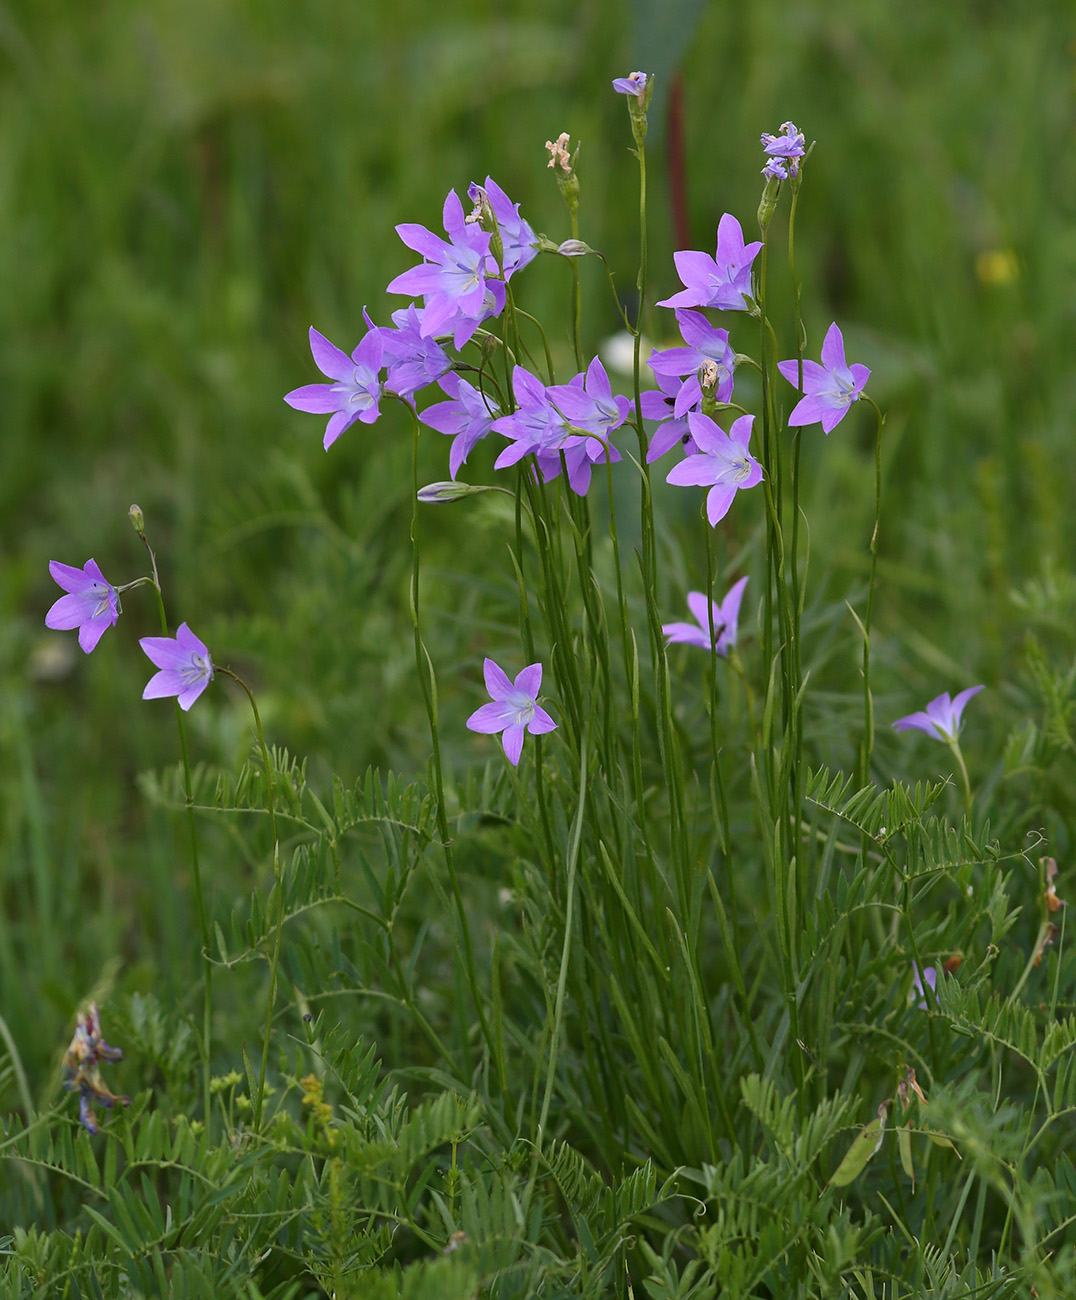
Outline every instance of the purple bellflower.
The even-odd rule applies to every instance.
[[[121,608],[118,592],[104,577],[95,560],[90,558],[82,569],[55,561],[50,562],[49,571],[54,580],[67,594],[55,601],[46,614],[45,625],[53,630],[79,630],[78,640],[83,651],[88,654],[94,649],[105,631],[116,624]]]
[[[651,436],[646,456],[647,463],[652,463],[679,444],[687,455],[696,454],[698,449],[690,432],[688,418],[692,411],[699,413],[699,403],[679,417],[675,413],[684,384],[673,376],[656,373],[658,388],[643,390],[640,399],[641,411],[644,419],[659,421],[658,427]]]
[[[484,187],[472,182],[468,190],[468,196],[480,215],[483,198],[487,201],[495,219],[502,245],[502,267],[505,280],[530,263],[538,254],[538,238],[530,225],[520,216],[518,203],[514,204],[500,186],[487,175]],[[495,275],[499,272],[491,252],[487,268],[488,274]]]
[[[349,357],[311,326],[309,333],[311,351],[318,368],[334,383],[305,385],[286,394],[284,400],[295,409],[311,413],[331,415],[326,427],[323,444],[326,451],[345,430],[357,421],[370,424],[380,416],[378,404],[382,391],[380,376],[383,347],[381,329],[371,327]]]
[[[761,481],[763,474],[761,467],[748,450],[754,416],[746,415],[735,419],[727,435],[710,417],[694,413],[688,416],[689,428],[699,452],[685,458],[668,473],[666,481],[676,485],[710,486],[707,498],[707,518],[714,527],[727,513],[738,490],[755,486]]]
[[[702,393],[699,374],[710,363],[714,368],[712,375],[715,399],[725,404],[731,401],[737,355],[728,343],[728,330],[713,328],[700,312],[682,309],[676,311],[676,319],[686,346],[652,352],[648,362],[654,373],[688,378],[677,398],[674,413],[678,418],[701,401]]]
[[[453,439],[449,454],[450,477],[455,480],[459,470],[475,445],[489,433],[495,420],[500,414],[499,410],[483,393],[457,374],[449,373],[440,380],[440,386],[452,399],[434,404],[421,413],[419,418],[422,422]]]
[[[501,469],[515,463],[528,454],[556,454],[577,439],[565,417],[557,410],[546,388],[537,377],[518,364],[513,371],[513,390],[518,407],[510,414],[501,416],[493,422],[491,429],[512,441],[512,445],[502,451],[495,462],[495,469]]]
[[[926,710],[913,713],[897,720],[891,725],[898,731],[918,729],[935,738],[951,744],[956,741],[964,709],[969,700],[984,688],[981,684],[963,690],[952,700],[948,692],[938,696],[927,705]]]
[[[626,421],[631,411],[631,403],[625,396],[612,394],[610,380],[600,359],[595,356],[585,372],[574,377],[569,384],[550,387],[547,391],[551,401],[573,427],[604,439]]]
[[[395,227],[404,244],[423,256],[424,262],[394,278],[387,287],[388,292],[423,296],[425,303],[420,330],[422,338],[452,332],[457,350],[470,339],[484,318],[501,313],[505,303],[505,286],[502,280],[487,279],[491,235],[475,224],[466,222],[462,203],[453,189],[443,204],[443,223],[450,240],[444,240],[419,224],[405,222]]]
[[[433,383],[452,368],[452,361],[436,340],[421,333],[422,313],[414,304],[391,313],[395,328],[380,327],[386,368],[385,389],[406,400],[412,398],[415,393]]]
[[[761,169],[761,174],[768,179],[783,181],[788,180],[790,176],[795,177],[798,173],[798,167],[795,160],[790,163],[781,158],[773,157],[767,159],[766,165]]]
[[[820,422],[827,435],[844,417],[853,402],[859,400],[870,373],[869,368],[861,364],[847,365],[842,334],[836,323],[832,323],[826,334],[821,351],[822,365],[810,360],[803,360],[803,391],[805,395],[797,404],[789,416],[789,426],[804,426]],[[799,383],[798,361],[794,360],[778,362],[778,368],[783,377],[795,386]]]
[[[641,104],[646,93],[649,78],[648,74],[637,70],[625,78],[617,78],[612,81],[613,89],[618,93],[635,97]]]
[[[760,240],[744,245],[742,229],[738,220],[726,212],[718,224],[716,256],[712,257],[700,251],[678,251],[674,253],[674,263],[685,288],[659,304],[673,308],[694,307],[711,307],[728,310],[748,310],[751,293],[751,265],[763,245]]]
[[[550,716],[537,702],[542,676],[542,663],[531,664],[520,672],[513,683],[492,659],[486,658],[484,662],[484,682],[493,702],[481,706],[468,719],[466,725],[470,730],[484,734],[502,733],[502,742],[505,755],[512,766],[517,766],[520,758],[525,730],[536,735],[551,732],[557,725]]]
[[[688,592],[687,597],[688,608],[697,623],[678,622],[662,625],[662,631],[671,643],[684,643],[709,648],[712,644],[714,652],[721,657],[727,657],[736,644],[739,612],[748,577],[744,576],[733,585],[720,605],[699,592]],[[712,605],[714,638],[711,644],[710,609]]]
[[[175,637],[148,637],[140,639],[140,646],[149,659],[159,670],[146,685],[142,698],[149,699],[176,696],[181,709],[187,712],[213,678],[215,672],[208,649],[186,624],[181,623]]]

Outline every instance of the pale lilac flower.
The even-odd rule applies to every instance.
[[[391,313],[395,328],[380,327],[386,368],[385,390],[409,400],[415,393],[433,383],[452,368],[452,361],[434,338],[421,334],[422,312],[413,304]]]
[[[805,155],[805,136],[792,122],[787,121],[781,125],[779,136],[764,132],[761,136],[761,142],[767,155],[787,159],[798,159]]]
[[[727,513],[738,490],[755,486],[762,480],[762,468],[748,450],[754,416],[746,415],[735,419],[727,435],[715,422],[705,415],[692,413],[688,418],[690,431],[699,450],[696,454],[688,456],[669,472],[666,481],[678,485],[711,486],[707,498],[707,515],[711,526],[715,526]]]
[[[501,416],[493,422],[491,429],[512,441],[512,445],[502,451],[495,462],[495,469],[500,469],[515,463],[528,454],[555,454],[578,439],[579,435],[573,435],[569,423],[554,405],[546,388],[538,378],[518,364],[513,371],[513,389],[518,409],[510,414]]]
[[[491,252],[487,268],[489,275],[496,275],[502,268],[505,280],[530,263],[538,253],[538,238],[531,226],[520,216],[518,203],[513,204],[507,194],[487,175],[484,187],[473,183],[469,186],[468,195],[472,203],[480,205],[483,198],[487,200],[496,220],[502,246],[502,267],[498,268]]]
[[[617,78],[612,81],[612,86],[617,93],[633,96],[641,103],[646,93],[649,75],[640,71],[635,71],[625,78]]]
[[[712,605],[714,635],[713,648],[717,655],[725,658],[736,645],[739,612],[748,577],[744,576],[733,585],[720,605],[699,592],[688,592],[687,597],[688,607],[697,624],[678,622],[663,625],[661,629],[671,643],[685,643],[707,648],[711,647],[710,610]]]
[[[775,179],[781,181],[789,180],[790,168],[782,158],[769,158],[766,164],[761,170],[761,174],[768,179]],[[791,165],[791,174],[793,178],[799,171],[794,160]]]
[[[420,330],[423,338],[453,331],[455,347],[459,348],[470,339],[483,319],[504,309],[505,287],[502,280],[486,279],[491,235],[465,219],[462,203],[453,189],[446,198],[443,208],[443,223],[450,240],[446,241],[422,226],[414,223],[403,223],[395,227],[402,241],[424,257],[423,263],[393,278],[386,291],[423,296],[425,304]]]
[[[810,360],[803,360],[803,391],[806,395],[798,402],[789,417],[789,426],[803,426],[820,422],[827,435],[844,417],[852,403],[859,400],[870,373],[869,368],[861,364],[847,365],[842,334],[836,323],[832,323],[826,334],[821,351],[822,365]],[[799,384],[799,364],[795,359],[778,362],[779,372],[793,385]]]
[[[751,265],[763,245],[760,240],[744,245],[742,229],[738,220],[726,212],[718,224],[716,256],[712,257],[700,251],[678,251],[674,253],[674,262],[685,289],[658,304],[671,307],[711,307],[729,310],[748,310],[751,293]]]
[[[719,403],[731,402],[737,354],[728,341],[728,330],[715,329],[701,313],[684,309],[676,311],[676,319],[686,346],[652,352],[648,363],[655,374],[690,377],[678,394],[674,413],[678,418],[700,402],[702,394],[699,373],[710,361],[716,368],[715,398]]]
[[[493,702],[482,706],[468,718],[466,726],[473,731],[484,734],[502,733],[502,743],[506,757],[513,766],[518,766],[525,730],[536,735],[551,732],[557,725],[550,716],[537,702],[542,676],[542,664],[536,663],[526,667],[517,675],[514,684],[492,659],[486,658],[484,662],[484,682]]]
[[[610,379],[600,359],[595,356],[585,372],[574,377],[569,384],[553,386],[547,390],[550,400],[575,429],[583,430],[604,440],[626,421],[631,411],[631,403],[625,396],[612,394]]]
[[[104,577],[95,560],[90,558],[82,569],[55,561],[50,562],[49,571],[53,579],[67,594],[55,601],[45,616],[45,626],[55,630],[79,629],[78,644],[87,655],[95,648],[105,630],[116,624],[121,608],[118,592]]]
[[[983,685],[975,685],[959,693],[955,698],[951,699],[948,692],[938,696],[927,705],[926,710],[913,713],[897,720],[891,725],[898,731],[918,729],[935,738],[951,744],[956,741],[963,711],[969,700],[983,689]]]
[[[500,416],[499,408],[479,390],[457,374],[449,373],[440,380],[440,386],[453,400],[437,403],[424,410],[419,417],[422,422],[453,439],[449,455],[450,474],[453,481],[475,445],[489,433],[495,420]]]
[[[181,623],[175,637],[142,637],[139,643],[145,654],[159,670],[146,685],[142,698],[149,699],[177,696],[181,709],[187,711],[214,677],[214,669],[208,649],[185,623]]]
[[[924,967],[921,976],[918,967],[913,964],[913,990],[919,994],[920,998],[917,1005],[921,1009],[927,1009],[928,1003],[925,993],[925,985],[930,987],[932,992],[936,992],[937,970],[933,966]]]
[[[326,451],[345,430],[357,421],[370,424],[380,416],[378,404],[382,391],[380,372],[382,361],[382,330],[371,327],[349,357],[311,326],[309,336],[313,358],[321,372],[336,382],[329,384],[312,384],[303,386],[286,394],[284,400],[295,409],[310,413],[331,414],[322,443]]]
[[[698,449],[691,435],[688,418],[692,411],[699,412],[698,403],[678,418],[675,413],[678,399],[684,385],[675,377],[662,374],[655,374],[659,388],[643,390],[640,396],[641,411],[644,419],[659,421],[658,427],[651,436],[646,456],[647,463],[652,463],[679,444],[688,455],[697,453]]]

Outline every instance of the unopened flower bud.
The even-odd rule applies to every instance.
[[[593,251],[584,241],[575,238],[565,240],[556,248],[556,252],[565,257],[581,257]]]
[[[141,507],[136,504],[132,504],[128,512],[131,523],[134,529],[140,538],[144,538],[145,533],[144,526],[144,515]]]
[[[780,186],[780,180],[772,175],[768,175],[757,213],[757,219],[759,227],[764,237],[776,207],[778,194]]]
[[[419,489],[417,495],[418,501],[428,504],[440,504],[452,502],[467,496],[493,491],[503,491],[503,489],[490,485],[473,485],[456,481],[437,481]]]

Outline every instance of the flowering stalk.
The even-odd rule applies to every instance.
[[[437,721],[437,710],[433,667],[421,637],[419,613],[419,584],[420,562],[418,539],[418,448],[419,426],[417,415],[413,407],[405,402],[412,424],[412,472],[413,482],[411,536],[413,555],[410,598],[416,665],[430,726],[438,831],[459,918],[468,981],[483,1037],[492,1058],[497,1064],[502,1095],[506,1094],[507,1083],[504,1076],[502,1056],[498,1050],[485,1014],[483,1001],[478,985],[470,930],[452,854],[445,803]],[[466,1054],[466,1041],[462,1047]]]
[[[864,692],[864,732],[861,746],[860,767],[860,785],[864,787],[869,779],[869,770],[874,738],[873,700],[870,683],[870,642],[877,562],[877,549],[881,503],[881,443],[885,417],[879,408],[869,396],[864,395],[874,410],[877,419],[875,446],[875,517],[870,543],[870,568],[868,594],[864,624],[863,668]],[[956,752],[963,771],[963,762],[958,746]],[[969,786],[965,769],[964,778],[966,791]],[[968,808],[970,820],[970,789],[968,795]]]
[[[179,737],[184,780],[184,797],[188,826],[195,899],[202,944],[204,989],[202,1046],[203,1082],[203,1112],[206,1125],[211,1123],[211,1092],[212,962],[210,958],[210,938],[202,885],[189,752],[184,716],[177,699],[174,706]],[[128,513],[133,525],[149,556],[152,573],[150,582],[156,597],[162,633],[166,637],[169,631],[167,617],[155,554],[145,533],[143,511],[137,506],[132,506]]]
[[[265,775],[267,807],[273,844],[274,889],[276,901],[273,950],[270,962],[270,987],[267,1001],[266,1022],[257,1088],[254,1103],[253,1124],[256,1131],[260,1128],[270,1040],[276,1003],[278,968],[284,910],[279,838],[275,813],[275,785],[270,758],[255,697],[246,682],[231,670],[216,665],[218,671],[232,678],[245,692],[251,707]]]

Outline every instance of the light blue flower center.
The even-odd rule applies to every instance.
[[[521,691],[513,690],[505,698],[505,703],[514,714],[512,725],[525,726],[532,720],[535,714],[535,700]]]
[[[110,597],[111,587],[106,584],[94,583],[88,594],[96,602],[93,609],[92,618],[111,613]]]
[[[345,407],[354,408],[361,410],[367,409],[374,404],[375,399],[370,392],[368,383],[361,378],[357,367],[350,380],[338,382],[332,386],[332,391],[344,399]]]

